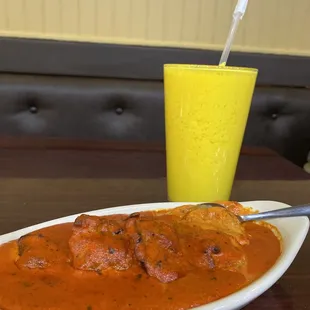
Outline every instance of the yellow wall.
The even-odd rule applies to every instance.
[[[212,49],[222,49],[230,24],[232,11],[237,0],[0,0],[0,36],[49,38],[84,41],[130,44],[188,47]],[[248,11],[240,26],[234,46],[234,50],[305,55],[310,55],[310,0],[249,0]]]

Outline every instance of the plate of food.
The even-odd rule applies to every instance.
[[[268,289],[283,275],[295,258],[307,234],[309,227],[309,221],[307,217],[279,219],[263,222],[240,223],[235,216],[290,207],[283,203],[271,201],[250,201],[248,202],[221,202],[227,208],[202,208],[196,203],[155,203],[125,206],[94,211],[65,217],[43,223],[0,236],[0,310],[33,309],[49,310],[146,309],[167,309],[171,310],[188,309],[213,310],[228,310],[241,309]]]

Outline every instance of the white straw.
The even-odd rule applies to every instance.
[[[219,64],[221,66],[225,66],[227,62],[230,52],[233,41],[240,21],[243,17],[247,8],[248,0],[238,0],[238,2],[234,10],[232,22],[228,37],[223,51],[221,57]]]

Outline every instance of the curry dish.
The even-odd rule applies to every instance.
[[[72,223],[59,224],[33,232],[0,247],[0,310],[35,309],[45,310],[150,309],[190,309],[213,301],[233,293],[255,280],[273,266],[281,252],[281,236],[274,227],[265,223],[248,223],[240,224],[234,214],[248,213],[249,211],[236,202],[225,202],[226,208],[200,208],[194,205],[187,205],[168,210],[139,212],[128,215],[91,216],[82,214]]]

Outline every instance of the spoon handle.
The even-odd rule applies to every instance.
[[[295,206],[277,210],[264,212],[255,214],[252,214],[240,216],[242,220],[242,221],[247,222],[245,221],[262,220],[271,219],[275,218],[292,217],[306,216],[310,216],[310,203],[302,205],[296,206]]]

